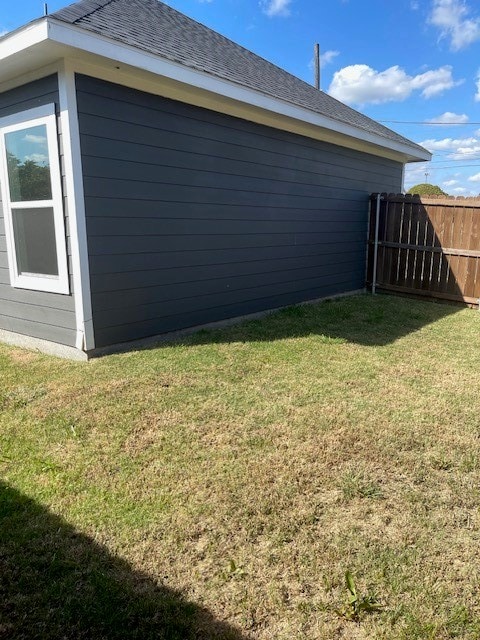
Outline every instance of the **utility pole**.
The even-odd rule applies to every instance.
[[[315,76],[315,86],[317,90],[320,90],[320,48],[318,43],[315,43],[314,48],[314,54]]]
[[[428,179],[429,175],[430,175],[428,171],[426,171],[425,174],[425,179],[426,183],[428,183]]]

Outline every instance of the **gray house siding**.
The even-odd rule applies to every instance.
[[[0,194],[0,329],[6,330],[71,346],[75,345],[75,332],[76,328],[73,296],[13,288],[10,284],[5,233],[4,215]],[[0,117],[13,114],[46,104],[56,103],[58,111],[58,86],[56,74],[0,94]],[[73,293],[73,285],[71,275],[70,245],[67,241],[70,282],[70,288]],[[61,154],[62,179],[65,179]],[[59,141],[61,153],[62,146],[60,131]],[[68,216],[66,217],[66,227],[68,236]]]
[[[84,183],[95,342],[97,347],[362,288],[364,283],[368,195],[374,191],[400,191],[402,164],[317,141],[84,76],[76,76]]]

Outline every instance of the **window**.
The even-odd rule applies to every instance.
[[[7,246],[11,283],[15,287],[60,293],[69,293],[65,234],[55,112],[54,105],[48,105],[0,119],[0,176],[3,210],[5,221]]]

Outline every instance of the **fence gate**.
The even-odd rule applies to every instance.
[[[380,194],[380,200],[375,193],[371,198],[367,274],[367,282],[373,289],[412,294],[478,305],[480,296],[480,199],[454,198],[437,199],[389,194]]]

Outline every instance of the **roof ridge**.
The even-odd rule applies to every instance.
[[[118,1],[116,0],[78,0],[75,2],[71,3],[64,7],[52,13],[47,17],[63,20],[73,24],[92,15],[99,10],[104,8],[110,4]],[[86,5],[84,10],[80,11],[81,5]]]
[[[81,19],[87,18],[88,17],[100,9],[101,9],[107,6],[107,5],[117,1],[118,0],[95,0],[95,3],[99,6],[97,6],[90,11],[88,11],[84,14],[83,15],[78,17],[75,21],[76,22]]]

